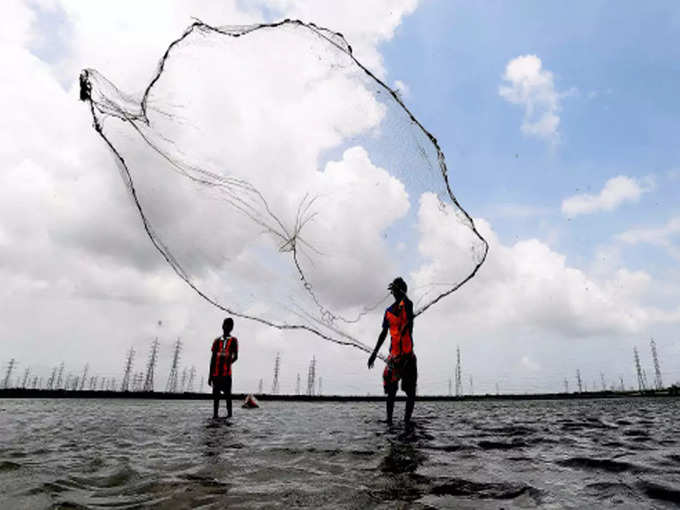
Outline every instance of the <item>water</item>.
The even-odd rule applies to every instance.
[[[680,450],[679,437],[680,399],[660,399],[416,403],[416,433],[404,438],[399,423],[391,431],[381,421],[385,409],[381,403],[300,403],[264,402],[261,409],[245,410],[235,406],[235,420],[212,422],[210,401],[76,400],[0,400],[0,508],[293,508],[570,508],[676,508],[680,503]],[[394,416],[401,416],[403,405],[397,404]]]

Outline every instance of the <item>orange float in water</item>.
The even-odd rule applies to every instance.
[[[257,408],[260,406],[259,405],[256,398],[252,394],[248,394],[250,395],[247,395],[244,402],[242,406],[244,408]]]

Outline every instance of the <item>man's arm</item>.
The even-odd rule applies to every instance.
[[[369,369],[372,368],[378,353],[387,335],[388,328],[384,326],[379,336],[375,347],[368,361],[368,365]]]

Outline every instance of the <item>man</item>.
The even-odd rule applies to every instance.
[[[213,340],[208,383],[213,388],[214,407],[213,418],[218,418],[218,414],[220,393],[224,392],[227,408],[227,418],[232,418],[231,386],[232,388],[232,365],[238,360],[238,343],[237,338],[230,335],[233,328],[234,323],[232,318],[226,318],[222,323],[223,335]]]
[[[388,287],[395,299],[394,303],[386,309],[381,332],[374,350],[368,361],[368,368],[372,368],[378,352],[384,341],[389,330],[391,338],[391,345],[386,367],[383,373],[383,380],[384,390],[387,396],[387,423],[391,426],[395,399],[400,379],[402,389],[407,395],[404,422],[406,429],[412,429],[411,417],[414,408],[417,379],[417,360],[413,350],[413,304],[407,296],[407,283],[400,277],[396,277]]]

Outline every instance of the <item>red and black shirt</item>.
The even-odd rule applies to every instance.
[[[231,363],[233,355],[238,353],[238,342],[236,337],[230,336],[228,338],[220,337],[214,340],[212,345],[212,349],[214,360],[214,364],[211,368],[211,376],[216,377],[231,376],[232,372]]]

